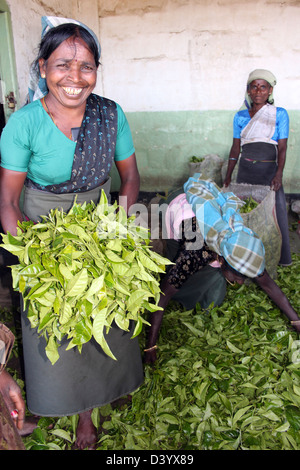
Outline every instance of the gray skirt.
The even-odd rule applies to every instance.
[[[117,360],[112,359],[105,354],[100,346],[92,340],[83,345],[81,354],[76,347],[66,351],[67,339],[63,339],[58,349],[60,357],[53,366],[45,354],[46,340],[39,336],[36,329],[31,328],[26,312],[22,310],[22,325],[23,347],[25,370],[26,396],[27,406],[31,413],[40,416],[67,416],[83,412],[104,405],[133,392],[142,384],[144,377],[140,350],[137,338],[131,339],[133,331],[133,324],[130,332],[124,332],[114,324],[106,337],[106,339]]]
[[[66,351],[68,340],[64,337],[58,350],[60,357],[53,366],[45,354],[46,341],[31,326],[27,317],[27,312],[22,309],[22,332],[27,406],[31,413],[42,416],[66,416],[83,412],[104,405],[133,392],[142,384],[144,377],[140,348],[137,338],[132,339],[134,325],[132,322],[130,331],[126,333],[114,324],[105,338],[117,360],[112,359],[105,354],[99,344],[92,340],[83,345],[81,353],[75,348]],[[50,209],[57,207],[62,207],[66,210],[71,207],[73,195],[52,195],[45,193],[38,197],[44,191],[25,190],[24,213],[32,220],[38,221],[39,215],[47,215]],[[92,192],[84,193],[86,202],[93,200],[97,204],[103,185],[92,196]],[[81,198],[79,202],[84,202]]]
[[[237,178],[237,183],[243,183],[270,186],[272,180],[277,170],[277,163],[276,161],[277,151],[274,145],[265,143],[251,143],[243,146],[242,153],[239,163]],[[281,188],[277,191],[275,196],[276,208],[276,214],[278,225],[280,229],[282,239],[281,256],[278,264],[288,265],[292,263],[290,244],[289,229],[286,200],[283,185]]]
[[[69,212],[75,201],[79,204],[92,201],[96,204],[99,202],[102,190],[106,193],[109,203],[110,201],[110,196],[111,178],[109,177],[105,183],[94,189],[86,192],[72,193],[58,194],[30,188],[24,187],[22,209],[24,214],[27,218],[36,222],[41,220],[41,216],[46,216],[50,211],[52,209],[56,208],[61,209],[65,212]]]

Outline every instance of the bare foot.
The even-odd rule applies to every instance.
[[[86,412],[79,414],[79,419],[76,433],[77,435],[76,442],[75,444],[78,449],[82,450],[86,449],[91,450],[95,450],[97,439],[97,430],[94,425],[91,418],[91,410]]]

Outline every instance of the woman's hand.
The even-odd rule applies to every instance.
[[[226,176],[223,185],[224,183],[224,187],[228,187],[230,185],[231,181],[231,175],[227,175],[229,176]]]
[[[282,185],[282,174],[281,172],[277,172],[274,177],[270,185],[272,190],[278,191]]]
[[[0,375],[0,392],[2,395],[8,409],[11,414],[14,421],[18,429],[22,430],[24,424],[25,410],[25,404],[21,393],[21,389],[7,371],[4,370]]]
[[[297,332],[300,332],[300,319],[288,300],[286,296],[273,279],[269,275],[266,270],[261,276],[254,278],[254,280],[276,305],[289,320]]]
[[[155,346],[152,350],[150,347],[150,350],[145,350],[144,359],[144,363],[147,364],[154,364],[156,362],[157,358],[156,348]]]
[[[274,177],[271,183],[271,189],[278,191],[282,185],[282,181],[283,173],[284,168],[286,159],[287,143],[287,139],[279,139],[278,142],[278,160],[277,162],[278,168]]]

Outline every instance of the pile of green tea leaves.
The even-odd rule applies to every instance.
[[[143,315],[144,311],[156,311],[160,293],[159,280],[158,276],[170,262],[151,250],[148,230],[135,224],[135,216],[127,217],[124,208],[108,204],[104,191],[98,204],[75,204],[67,214],[57,209],[51,211],[48,217],[44,217],[41,223],[34,224],[31,220],[20,223],[17,236],[3,235],[2,247],[19,258],[19,264],[12,266],[13,287],[22,294],[25,308],[32,327],[37,327],[40,334],[44,334],[47,342],[46,354],[53,365],[59,358],[59,345],[63,336],[67,335],[69,342],[67,349],[76,347],[81,351],[82,345],[93,337],[99,343],[106,354],[116,359],[109,347],[105,337],[113,321],[123,330],[128,331],[131,319],[135,322],[134,338],[140,333],[145,320]]]
[[[245,204],[240,208],[240,213],[244,213],[243,214],[251,212],[254,209],[260,204],[252,198],[252,196],[243,200]]]
[[[226,298],[222,305],[205,311],[198,307],[192,311],[186,311],[175,302],[169,304],[165,314],[158,344],[158,360],[155,367],[146,366],[144,384],[133,394],[131,404],[117,407],[109,405],[93,411],[94,424],[99,425],[99,450],[269,450],[300,450],[300,346],[299,335],[291,329],[287,320],[255,284],[239,286],[229,286]],[[24,440],[27,449],[71,449],[75,440],[77,416],[56,419],[52,418],[42,418],[37,429]],[[300,255],[293,255],[292,267],[279,268],[277,282],[288,297],[296,310],[300,313]],[[145,344],[143,333],[140,337],[142,350]]]
[[[191,157],[190,158],[189,162],[192,163],[199,163],[205,160],[204,159],[203,157],[198,157],[194,155]]]

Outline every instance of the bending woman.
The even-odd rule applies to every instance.
[[[274,106],[273,89],[277,81],[270,71],[257,69],[253,71],[248,77],[244,108],[235,114],[233,125],[233,142],[230,153],[224,185],[226,187],[230,184],[232,173],[239,160],[237,183],[243,183],[263,185],[269,186],[276,191],[276,215],[282,238],[281,256],[279,264],[287,266],[292,263],[290,248],[288,222],[285,196],[282,184],[283,172],[286,160],[287,142],[289,134],[289,119],[287,111],[283,108]]]
[[[166,224],[169,229],[169,236],[180,240],[180,247],[173,265],[164,279],[161,286],[162,294],[158,305],[164,310],[169,301],[173,299],[190,277],[195,275],[205,267],[209,266],[220,269],[223,276],[230,282],[244,283],[246,276],[256,282],[287,317],[295,329],[300,333],[300,319],[284,294],[265,269],[265,253],[263,244],[254,232],[245,226],[238,210],[244,203],[232,193],[222,193],[216,185],[210,181],[202,179],[200,174],[196,174],[184,184],[184,192],[172,201],[166,213]],[[156,359],[157,342],[164,312],[159,310],[151,314],[144,359],[146,363],[153,363]],[[187,230],[186,225],[193,228]],[[182,232],[182,223],[185,229]],[[216,290],[213,284],[211,289]],[[202,284],[199,284],[199,292]]]
[[[131,132],[126,118],[118,103],[92,93],[95,88],[100,55],[100,46],[96,37],[87,27],[71,20],[52,18],[43,18],[44,30],[35,69],[37,73],[32,81],[30,97],[33,101],[12,115],[3,131],[1,138],[0,204],[2,226],[5,231],[16,235],[17,223],[25,218],[37,221],[41,215],[47,215],[51,209],[62,208],[67,212],[72,206],[76,195],[78,203],[94,201],[98,202],[103,188],[109,197],[110,185],[109,173],[114,162],[120,175],[121,185],[119,195],[129,208],[136,200],[139,189],[139,178]],[[79,414],[76,443],[79,448],[93,448],[97,440],[97,433],[90,418],[92,409],[113,401],[136,390],[143,382],[143,369],[138,341],[131,339],[132,332],[125,333],[116,327],[110,329],[107,340],[118,361],[106,356],[99,345],[92,341],[84,344],[81,355],[76,349],[66,351],[67,338],[62,339],[60,359],[53,366],[45,355],[45,341],[30,325],[26,313],[22,311],[22,328],[25,369],[26,397],[29,410],[34,414],[42,416],[61,416]],[[20,208],[20,195],[25,183],[24,206]]]

